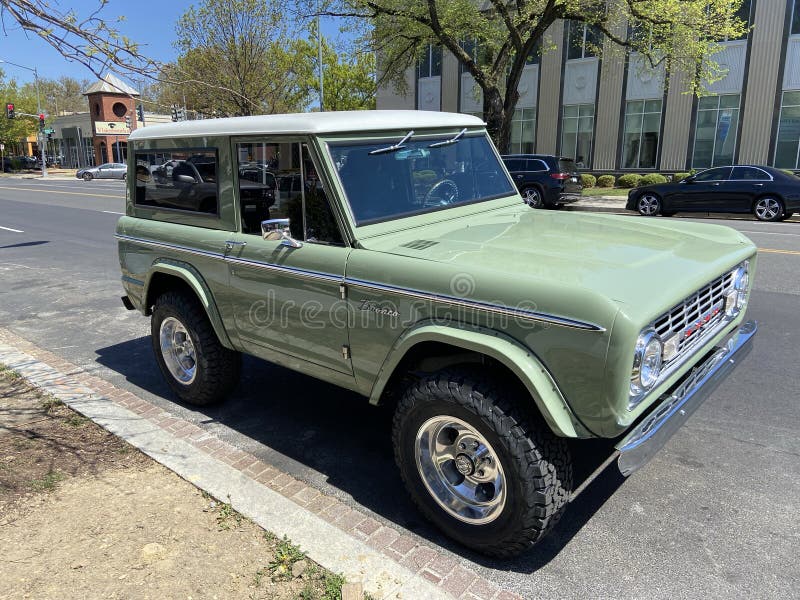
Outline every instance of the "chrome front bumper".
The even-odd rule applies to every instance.
[[[661,397],[656,407],[615,446],[619,452],[618,465],[622,474],[627,476],[648,462],[653,456],[685,422],[715,389],[718,385],[749,352],[752,346],[751,341],[757,330],[757,322],[748,321],[711,355],[688,374],[676,389]]]

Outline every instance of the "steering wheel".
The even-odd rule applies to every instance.
[[[458,202],[459,192],[458,187],[454,181],[450,179],[441,179],[430,188],[425,196],[424,201],[424,206],[434,206],[452,204]]]

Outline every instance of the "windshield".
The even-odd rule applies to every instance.
[[[403,143],[401,147],[385,151],[392,142],[381,141],[363,144],[331,143],[329,147],[357,224],[362,225],[512,195],[515,191],[486,135],[465,136],[453,142],[454,135],[419,139],[419,134]],[[440,142],[449,142],[437,147]],[[376,150],[383,152],[370,154]]]

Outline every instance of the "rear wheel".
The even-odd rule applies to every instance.
[[[223,400],[238,384],[241,368],[241,357],[239,353],[225,348],[219,341],[203,308],[194,296],[186,292],[174,291],[162,294],[156,301],[151,320],[151,342],[160,369],[171,389],[182,400],[195,406],[205,406]]]
[[[779,219],[782,221],[784,221],[790,219],[796,213],[792,212],[785,212],[783,216]]]
[[[645,192],[637,199],[637,209],[640,215],[645,216],[657,216],[661,209],[661,201],[660,197],[653,193]]]
[[[535,187],[527,187],[522,190],[521,195],[523,199],[527,204],[533,208],[542,208],[544,205],[541,193],[539,189]]]
[[[784,214],[784,207],[782,201],[778,198],[766,196],[758,199],[754,205],[753,212],[757,219],[764,221],[776,221],[780,220]]]
[[[397,405],[393,425],[395,458],[412,499],[426,517],[453,539],[477,551],[494,556],[511,556],[521,552],[544,537],[560,518],[568,502],[572,480],[572,466],[565,440],[555,436],[545,425],[536,423],[520,411],[513,394],[488,377],[476,376],[460,370],[450,370],[429,376],[411,384]]]
[[[84,181],[90,181],[94,178],[93,177],[92,173],[87,172],[83,174],[82,177]]]
[[[127,175],[125,172],[122,176],[122,180],[125,181],[126,181],[127,177]]]

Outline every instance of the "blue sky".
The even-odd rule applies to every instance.
[[[175,24],[180,16],[195,2],[186,1],[120,0],[109,0],[99,15],[142,47],[143,53],[157,60],[165,62],[175,59],[176,53],[172,45],[175,38]],[[5,18],[5,32],[0,28],[0,59],[37,69],[40,77],[55,78],[65,75],[81,79],[94,77],[88,69],[79,63],[67,61],[51,46],[34,35],[24,32],[6,13]],[[61,10],[73,9],[79,17],[88,15],[98,7],[98,0],[73,0],[66,2],[62,1],[56,4]],[[6,78],[14,78],[20,82],[33,81],[33,72],[0,63],[0,68],[5,72]],[[339,25],[330,19],[323,19],[322,32],[327,36],[336,37]],[[117,24],[115,19],[123,14],[126,20]]]

